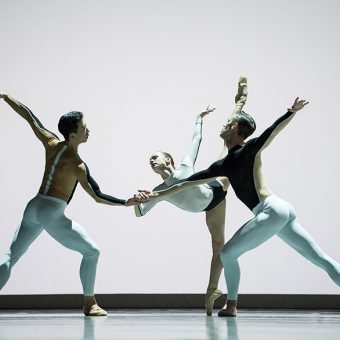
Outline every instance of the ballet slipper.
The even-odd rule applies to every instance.
[[[223,294],[221,290],[217,289],[216,289],[209,293],[208,291],[205,297],[205,306],[207,315],[212,315],[212,313],[214,305],[215,300],[219,298]]]
[[[108,313],[103,309],[96,304],[93,304],[90,309],[85,309],[84,307],[83,311],[86,316],[107,316]]]

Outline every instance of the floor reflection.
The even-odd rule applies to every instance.
[[[237,318],[220,318],[216,319],[216,317],[210,317],[206,317],[206,323],[205,321],[206,329],[206,333],[207,339],[212,340],[239,340],[238,334],[237,323]]]

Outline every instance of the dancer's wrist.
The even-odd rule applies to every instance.
[[[202,123],[203,122],[202,113],[201,113],[197,116],[196,123]]]

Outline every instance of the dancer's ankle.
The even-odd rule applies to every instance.
[[[227,304],[226,302],[227,308],[236,308],[237,306],[237,300],[228,300],[227,298]]]
[[[96,304],[97,304],[96,300],[94,296],[84,296],[84,309],[87,310],[91,309],[92,306]]]

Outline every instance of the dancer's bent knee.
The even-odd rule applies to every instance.
[[[98,259],[100,255],[100,250],[97,246],[93,246],[89,248],[84,251],[81,251],[82,255],[85,257],[97,258]]]

